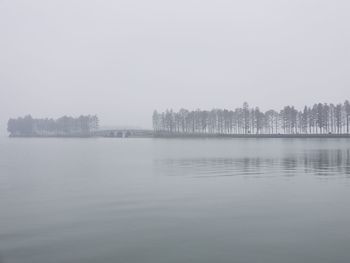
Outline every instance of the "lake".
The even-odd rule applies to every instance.
[[[350,262],[350,140],[346,139],[139,139],[95,138],[80,139],[28,138],[0,138],[0,263],[68,263],[77,262],[166,263],[205,262],[284,263],[307,262],[324,263]]]

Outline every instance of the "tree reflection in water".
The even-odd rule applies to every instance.
[[[329,177],[330,176],[350,177],[350,150],[327,150],[306,151],[299,154],[291,154],[274,158],[270,157],[268,158],[261,156],[234,158],[225,157],[209,158],[159,159],[155,161],[156,171],[165,175],[174,176],[192,176],[196,177],[215,176],[249,176],[260,177],[283,176],[293,176],[305,174],[311,174],[317,176]]]

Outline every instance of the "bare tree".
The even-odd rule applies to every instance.
[[[246,101],[242,107],[234,110],[224,109],[213,109],[209,111],[199,109],[192,111],[181,109],[176,113],[171,109],[161,113],[154,111],[152,117],[153,123],[153,127],[156,132],[185,133],[238,134],[247,134],[251,133],[262,134],[272,134],[282,132],[286,134],[292,134],[296,133],[300,134],[325,133],[341,133],[345,130],[349,134],[350,108],[350,104],[348,100],[343,104],[335,104],[319,103],[315,104],[311,107],[305,106],[302,110],[298,110],[293,106],[286,106],[278,112],[274,110],[269,110],[263,113],[259,107],[250,108]],[[57,125],[61,127],[63,131],[67,125],[70,126],[73,124],[67,124],[71,119],[64,117],[59,119]],[[9,130],[14,130],[13,120],[9,120]]]

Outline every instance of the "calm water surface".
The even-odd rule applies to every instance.
[[[308,262],[323,263],[350,262],[350,141],[345,139],[148,139],[15,139],[1,138],[0,143],[0,262],[50,263],[99,262],[143,263],[222,262],[269,263]]]

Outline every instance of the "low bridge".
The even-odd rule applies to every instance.
[[[153,137],[153,130],[133,129],[109,129],[107,130],[99,130],[94,132],[94,136],[101,137],[121,138],[135,138],[139,137],[140,138],[149,138]]]

